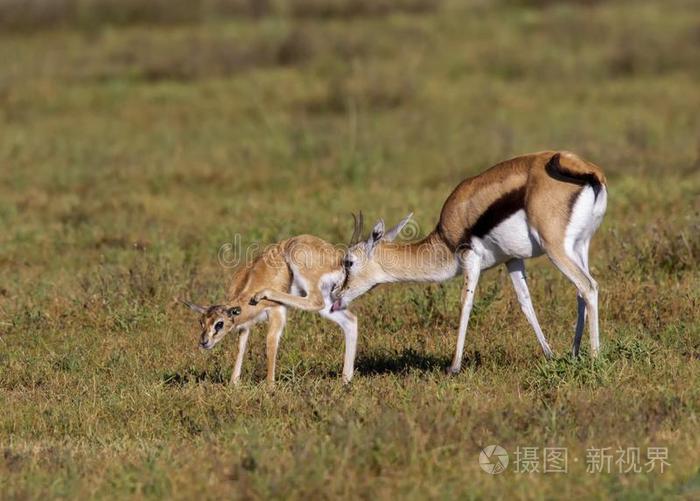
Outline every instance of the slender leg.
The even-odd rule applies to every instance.
[[[342,310],[331,313],[321,311],[321,315],[339,325],[343,331],[345,339],[345,349],[342,379],[344,383],[349,383],[353,377],[354,367],[354,361],[356,353],[358,325],[357,324],[357,318],[354,314],[347,310]]]
[[[575,358],[579,355],[581,341],[586,320],[586,303],[584,297],[579,293],[577,296],[577,320],[574,340],[572,348],[572,353]],[[588,252],[590,240],[586,240],[574,250],[584,271],[590,276],[588,265]]]
[[[548,344],[537,319],[530,295],[526,280],[524,262],[522,259],[513,259],[506,264],[519,302],[522,310],[528,321],[534,330],[546,358],[551,358],[553,355],[552,351]]]
[[[254,295],[251,300],[251,304],[256,304],[263,300],[271,301],[282,305],[296,308],[308,311],[318,311],[324,307],[324,302],[318,291],[310,291],[308,297],[302,297],[270,289],[263,289]]]
[[[580,296],[583,298],[588,319],[590,340],[591,354],[594,358],[599,354],[598,307],[598,286],[594,279],[583,269],[582,265],[578,263],[578,258],[572,258],[562,249],[554,247],[547,250],[549,257],[557,267],[576,287]],[[576,343],[576,337],[573,342]]]
[[[481,260],[479,256],[473,252],[469,251],[465,256],[463,260],[464,274],[464,284],[462,292],[462,305],[457,343],[452,363],[447,373],[457,374],[461,368],[465,340],[470,314],[473,306],[475,290],[479,279],[481,268]]]
[[[592,289],[589,295],[584,297],[587,310],[591,313],[588,313],[589,329],[590,343],[591,353],[593,357],[597,357],[599,353],[600,349],[598,315],[598,285],[594,280],[592,283]]]
[[[583,296],[579,293],[577,295],[577,319],[573,344],[572,349],[572,353],[575,358],[579,355],[581,341],[584,329],[586,318],[586,303]]]
[[[245,329],[240,332],[239,337],[239,342],[238,351],[232,375],[230,380],[230,384],[238,384],[240,378],[242,367],[243,359],[246,351],[249,334],[249,329]]]
[[[275,377],[276,360],[279,342],[286,322],[286,309],[283,307],[270,308],[268,315],[269,317],[269,328],[266,339],[267,371],[267,382],[270,384],[274,383]]]

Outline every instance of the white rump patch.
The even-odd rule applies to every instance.
[[[585,186],[580,193],[572,209],[569,223],[567,226],[564,245],[567,252],[570,256],[575,256],[580,248],[588,243],[601,223],[606,210],[607,200],[606,188],[602,186],[596,198],[594,189],[590,186]]]

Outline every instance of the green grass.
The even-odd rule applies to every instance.
[[[700,487],[700,270],[700,65],[700,19],[693,2],[407,1],[397,8],[365,2],[274,2],[253,13],[244,1],[214,16],[132,10],[114,18],[87,1],[78,17],[17,17],[9,0],[0,5],[0,160],[0,490],[3,498],[73,497],[396,498],[695,498]],[[236,343],[232,337],[207,354],[196,349],[197,322],[174,298],[186,296],[202,302],[221,301],[231,270],[218,264],[218,248],[240,236],[243,245],[270,243],[294,234],[309,233],[340,243],[350,238],[352,210],[393,223],[412,209],[424,235],[434,226],[442,203],[457,182],[510,155],[550,148],[570,149],[604,167],[609,179],[609,209],[590,251],[592,270],[600,284],[602,356],[578,360],[568,358],[576,312],[574,288],[543,258],[529,264],[531,290],[540,321],[558,358],[545,362],[502,269],[484,273],[467,341],[463,373],[445,377],[457,334],[459,283],[382,287],[353,303],[361,324],[356,376],[349,388],[341,385],[342,338],[335,326],[310,313],[292,312],[281,346],[277,386],[266,388],[263,332],[253,332],[240,387],[228,387]],[[484,474],[477,465],[480,449],[498,443],[513,454],[517,447],[568,447],[569,474]],[[662,474],[587,474],[585,460],[587,447],[668,447],[670,467]]]

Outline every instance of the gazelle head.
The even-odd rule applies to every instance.
[[[385,245],[393,241],[412,217],[411,212],[394,227],[386,231],[382,218],[377,222],[366,239],[355,243],[351,239],[351,243],[345,254],[343,261],[343,265],[345,272],[345,280],[341,287],[333,291],[334,302],[330,311],[343,310],[354,299],[368,291],[376,285],[389,280],[381,263],[382,251]],[[360,214],[359,226],[356,219],[356,228],[353,240],[362,233],[362,219]]]
[[[236,306],[214,305],[206,307],[195,304],[182,300],[181,302],[197,313],[201,314],[200,323],[202,330],[200,337],[200,347],[208,350],[212,348],[241,322],[238,322],[242,310],[240,306]]]

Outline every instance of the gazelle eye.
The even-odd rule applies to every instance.
[[[354,262],[348,259],[345,259],[343,263],[345,269],[349,269],[352,267],[353,263]]]
[[[216,322],[215,326],[214,327],[217,332],[223,328],[224,324],[224,322],[220,320],[221,321]]]

